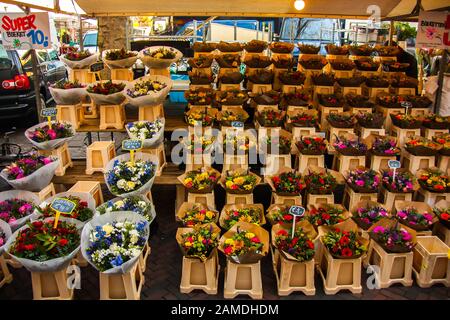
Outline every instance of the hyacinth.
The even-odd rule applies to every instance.
[[[394,180],[394,173],[393,169],[388,171],[384,171],[382,179],[383,185],[391,191],[396,192],[410,192],[414,190],[414,184],[415,178],[410,172],[406,171],[400,172],[397,170]]]
[[[32,131],[28,133],[28,137],[32,140],[39,143],[50,141],[58,139],[67,138],[73,136],[72,125],[67,123],[56,122],[51,124],[50,128],[48,124],[41,127],[37,127]]]
[[[0,219],[8,223],[13,225],[16,221],[29,215],[33,213],[35,205],[33,202],[15,198],[5,199],[7,200],[0,201]]]
[[[9,180],[17,180],[25,177],[30,175],[44,166],[49,164],[55,161],[55,159],[51,157],[40,156],[36,155],[31,155],[20,159],[10,165],[5,168]]]
[[[357,169],[350,171],[347,178],[347,182],[351,185],[361,188],[369,189],[375,192],[378,190],[380,183],[380,178],[377,173],[377,172],[371,169],[357,168]]]

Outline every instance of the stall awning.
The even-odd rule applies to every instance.
[[[386,17],[394,17],[407,15],[411,14],[414,10],[417,4],[417,0],[401,0],[395,7]],[[421,5],[422,9],[426,11],[441,10],[448,8],[450,8],[450,2],[447,0],[421,0]]]

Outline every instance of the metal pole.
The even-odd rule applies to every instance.
[[[206,25],[205,21],[202,25],[203,37],[203,42],[206,42],[207,38],[206,40]]]
[[[33,77],[33,83],[35,95],[37,113],[39,118],[39,122],[42,122],[46,120],[41,116],[41,111],[44,106],[42,104],[40,89],[40,75],[39,64],[36,51],[35,49],[32,49],[31,52],[32,67]]]
[[[235,19],[234,24],[234,41],[238,40],[237,39],[237,22]]]
[[[83,37],[83,33],[82,18],[83,17],[79,16],[79,40],[80,50],[84,50]]]
[[[255,22],[256,30],[256,40],[259,40],[259,23],[257,22]],[[264,40],[263,38],[262,36],[262,40]]]
[[[444,74],[447,67],[448,59],[448,54],[447,50],[444,50],[443,53],[440,63],[439,69],[438,82],[438,90],[436,95],[436,99],[434,107],[434,113],[439,114],[440,114],[440,109],[441,105],[442,95],[444,80]]]

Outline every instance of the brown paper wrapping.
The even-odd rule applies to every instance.
[[[269,248],[269,233],[261,227],[254,224],[243,222],[238,222],[220,238],[219,245],[219,250],[224,253],[223,248],[226,239],[233,238],[234,234],[238,232],[238,229],[243,230],[254,233],[260,240],[263,245],[261,253],[256,253],[252,252],[239,256],[226,256],[231,262],[239,264],[251,264],[256,263],[260,260],[267,255]]]
[[[329,207],[337,208],[343,210],[342,216],[343,216],[345,220],[344,222],[349,221],[352,216],[352,214],[348,211],[346,209],[343,205],[339,204],[335,204],[321,203],[323,204],[313,205],[309,205],[307,206],[308,210],[306,211],[305,216],[307,219],[309,216],[313,216],[310,213],[310,211],[314,209],[325,208],[331,208]],[[320,236],[320,227],[322,227],[323,226],[318,226],[319,234]],[[341,223],[339,223],[334,225],[333,226],[333,227],[339,224]]]
[[[318,117],[318,116],[318,111],[313,109],[309,110],[291,110],[287,111],[287,124],[294,126],[296,125],[292,124],[291,117],[293,117],[299,114],[305,114]],[[318,120],[318,118],[317,119],[315,122],[319,121]]]
[[[211,258],[215,252],[216,248],[212,250],[211,251],[207,258],[205,259],[199,258],[201,257],[187,255],[185,251],[182,246],[183,237],[182,237],[184,234],[192,232],[199,229],[212,227],[213,228],[213,232],[211,233],[217,233],[217,237],[221,236],[220,235],[221,229],[214,223],[208,223],[206,224],[198,225],[193,228],[178,228],[176,234],[176,239],[182,253],[185,257],[193,259],[198,259],[202,261],[203,262]]]
[[[261,213],[259,226],[260,225],[261,226],[266,224],[266,221],[264,213],[264,208],[262,204],[226,204],[223,208],[220,214],[219,220],[219,224],[222,228],[226,228],[225,227],[224,219],[228,217],[227,211],[234,210],[236,210],[248,208],[252,208],[259,209]]]
[[[437,222],[438,220],[432,209],[429,205],[424,202],[410,201],[396,201],[395,204],[395,215],[394,217],[398,219],[398,221],[412,229],[416,230],[417,231],[423,231],[428,230],[432,227],[430,226],[414,226],[410,225],[403,221],[397,218],[397,215],[396,217],[397,212],[409,207],[413,207],[417,210],[419,214],[430,213],[433,217],[433,223]]]
[[[405,248],[397,246],[397,245],[393,247],[389,248],[384,245],[385,244],[379,243],[376,239],[376,237],[373,237],[372,233],[374,229],[378,226],[381,226],[385,228],[391,228],[395,226],[397,223],[399,229],[403,228],[411,234],[412,238],[411,242],[415,245],[417,242],[417,232],[414,230],[405,225],[404,225],[399,222],[394,218],[384,218],[379,221],[371,226],[367,231],[369,233],[370,237],[372,240],[377,242],[385,251],[390,252],[399,253],[403,253],[413,251],[411,250],[406,250]]]
[[[276,189],[272,181],[272,178],[286,172],[294,172],[300,174],[302,174],[291,168],[287,167],[282,167],[281,169],[280,167],[276,174],[269,176],[265,176],[265,182],[271,187],[272,191],[280,195],[282,195],[276,192]],[[295,194],[291,195],[287,195],[283,194],[283,196],[298,196]]]
[[[337,171],[332,170],[320,167],[314,165],[310,165],[303,173],[303,176],[305,176],[309,174],[310,173],[323,173],[327,172],[333,176],[336,180],[337,184],[343,185],[346,181],[343,175]]]
[[[294,150],[298,153],[297,154],[312,155],[321,155],[325,154],[327,149],[328,149],[329,144],[328,140],[324,139],[323,141],[326,147],[326,149],[320,154],[304,153],[300,151],[297,144],[304,138],[323,138],[322,136],[316,135],[312,134],[314,135],[307,135],[299,137],[296,138],[293,145]]]
[[[199,170],[203,169],[206,171],[213,171],[217,177],[216,183],[215,183],[210,187],[212,188],[208,188],[201,190],[193,190],[186,188],[187,191],[191,193],[201,193],[201,194],[205,193],[209,193],[213,191],[214,190],[214,186],[217,184],[220,179],[221,174],[220,173],[220,172],[210,167],[204,167],[200,169]],[[184,187],[184,180],[187,176],[188,171],[182,175],[178,176],[177,178],[181,183]],[[193,170],[193,171],[197,171],[198,170]]]
[[[245,120],[243,121],[244,123],[249,117],[248,113],[244,110],[240,108],[236,108],[236,109],[228,112],[230,112],[235,115],[241,115]],[[219,122],[222,122],[222,116],[224,112],[221,111],[216,114],[216,117]],[[233,121],[226,120],[226,122],[230,122],[231,123]]]
[[[350,172],[358,169],[367,171],[371,169],[363,166],[358,166],[353,170],[346,170],[342,173],[348,185],[354,192],[359,193],[378,193],[380,188],[382,184],[382,179],[381,175],[378,171],[374,170],[379,178],[380,183],[378,188],[374,190],[372,190],[354,185],[351,184],[347,182],[349,177]]]
[[[219,218],[219,214],[218,211],[210,209],[208,206],[202,203],[196,203],[184,202],[180,207],[177,212],[175,217],[177,221],[182,222],[183,217],[186,215],[186,212],[194,208],[194,207],[198,207],[200,211],[201,210],[204,209],[210,211],[212,211],[216,213],[214,220],[215,223],[217,223]]]
[[[413,190],[407,193],[413,193],[419,189],[420,187],[419,182],[418,184],[417,179],[413,179]],[[397,169],[396,170],[396,174],[400,172],[410,172],[408,169],[404,168],[399,168]],[[383,187],[387,189],[389,192],[400,193],[404,193],[392,190],[384,185],[384,183],[382,183]],[[381,177],[383,177],[383,173],[389,171],[393,171],[393,169],[388,169],[390,170],[381,170]],[[415,176],[411,174],[413,177]]]
[[[362,224],[364,223],[358,221],[359,216],[358,215],[356,211],[360,208],[363,207],[365,208],[370,207],[380,207],[386,210],[389,218],[391,215],[388,209],[382,204],[374,201],[368,200],[362,200],[357,203],[352,207],[350,212],[352,216],[352,218],[358,225],[360,227],[365,230],[368,228]]]
[[[291,207],[290,205],[278,204],[272,204],[268,209],[266,214],[266,218],[272,226],[273,226],[280,223],[277,223],[269,217],[272,211],[284,210]]]
[[[421,169],[417,171],[415,176],[416,176],[419,186],[423,189],[433,193],[440,193],[438,194],[446,193],[448,192],[450,188],[448,187],[447,187],[441,191],[436,191],[430,188],[425,187],[421,185],[420,186],[419,180],[420,176],[424,173],[428,173],[426,169]],[[427,168],[427,169],[440,172],[445,175],[445,174],[448,175],[448,172],[445,172],[436,167],[431,167]]]
[[[240,168],[239,168],[232,170],[228,170],[222,175],[220,180],[219,182],[221,186],[225,189],[227,193],[234,194],[249,194],[253,193],[254,187],[259,184],[260,184],[262,179],[259,176],[252,172],[248,169]],[[228,171],[232,171],[236,172],[240,174],[255,176],[256,178],[256,182],[254,186],[251,190],[240,191],[236,191],[230,190],[226,188],[226,180],[228,172]]]
[[[211,106],[206,106],[192,105],[189,110],[185,113],[187,117],[193,113],[206,111],[208,115],[215,118],[217,117],[218,109],[210,107]]]
[[[388,135],[381,135],[375,134],[371,134],[364,139],[363,138],[363,143],[367,145],[368,149],[368,150],[372,149],[374,141],[376,140],[376,138],[382,139],[383,138],[390,138],[388,139],[395,140],[398,144],[398,140],[397,137],[392,136]],[[388,156],[387,154],[386,156]]]

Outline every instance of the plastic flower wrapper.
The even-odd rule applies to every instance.
[[[325,47],[327,53],[331,55],[348,55],[349,51],[349,48],[346,46],[339,46],[332,44],[327,44]]]
[[[333,147],[340,153],[347,156],[362,156],[366,154],[368,150],[367,146],[363,142],[358,136],[348,133],[337,136],[336,135],[336,139],[333,143]]]
[[[278,74],[278,78],[282,84],[289,85],[303,85],[306,79],[306,78],[305,74],[299,71],[285,71]]]
[[[125,91],[127,83],[126,81],[116,80],[107,80],[105,81],[99,81],[92,84],[87,88],[87,92],[89,96],[95,104],[100,105],[117,105],[122,103],[125,99]]]
[[[342,174],[336,171],[331,170],[312,165],[310,165],[305,170],[303,174],[307,192],[311,194],[332,194],[338,185],[345,185],[345,180]]]
[[[164,76],[158,75],[148,75],[128,83],[125,89],[127,99],[132,105],[137,106],[148,106],[155,105],[163,103],[172,88],[173,82],[170,78]]]
[[[150,202],[146,196],[142,195],[138,195],[124,198],[118,197],[108,201],[96,208],[95,216],[97,216],[112,212],[125,211],[131,211],[139,214],[145,218],[150,225],[154,221],[156,214],[155,208],[152,202]]]
[[[405,168],[400,168],[396,170],[395,180],[393,175],[394,171],[391,169],[382,171],[382,179],[383,187],[389,191],[395,193],[413,193],[419,189],[419,185],[414,175]]]
[[[238,90],[229,90],[227,91],[220,91],[216,92],[216,102],[220,104],[220,105],[235,106],[242,106],[249,98],[246,92]]]
[[[51,157],[40,156],[33,154],[20,159],[12,163],[0,172],[1,177],[16,190],[23,190],[35,192],[38,192],[49,185],[59,165],[59,159],[55,157]]]
[[[177,178],[190,193],[202,193],[200,194],[210,193],[213,191],[215,186],[219,181],[221,174],[216,170],[212,168],[208,167],[204,167],[199,169],[190,171],[187,172]]]
[[[245,52],[246,51],[252,53],[260,53],[267,49],[268,45],[269,44],[265,41],[259,40],[252,40],[248,42],[244,45]]]
[[[379,221],[370,227],[368,231],[369,235],[372,240],[377,242],[386,252],[391,253],[406,253],[412,251],[417,242],[416,231],[400,223],[395,219],[384,218]]]
[[[335,94],[318,94],[317,96],[319,100],[320,105],[327,107],[343,107],[344,103],[344,100],[339,96]]]
[[[128,123],[125,127],[130,138],[131,139],[135,139],[142,140],[143,144],[143,148],[153,148],[159,146],[163,142],[164,136],[165,118],[159,118],[152,122],[148,121],[139,121]]]
[[[59,59],[71,69],[85,69],[89,68],[89,66],[97,61],[99,57],[99,53],[93,54],[91,53],[87,50],[83,51],[70,52],[66,54],[59,57]]]
[[[241,168],[237,168],[233,170],[227,170],[222,176],[220,180],[221,186],[225,189],[227,193],[232,194],[251,194],[256,186],[261,182],[261,178],[247,169]]]
[[[298,43],[298,47],[300,51],[301,54],[318,54],[318,53],[320,50],[320,46],[309,45],[307,44]]]
[[[219,245],[219,250],[224,253],[227,258],[230,262],[240,264],[251,264],[256,263],[262,259],[263,257],[267,255],[269,248],[269,233],[261,227],[254,224],[243,222],[238,222],[220,238]]]
[[[358,230],[358,226],[351,220],[346,220],[348,221],[332,226],[323,226],[319,227],[319,232],[320,240],[324,246],[335,259],[357,259],[364,255],[368,251],[369,240],[362,237]]]
[[[259,148],[261,154],[284,154],[282,155],[290,154],[292,149],[292,143],[293,137],[291,133],[282,129],[278,132],[272,132],[266,136],[260,136]]]
[[[184,202],[180,207],[177,212],[175,217],[177,221],[181,222],[182,225],[186,227],[190,227],[207,223],[217,223],[219,218],[219,212],[215,210],[210,209],[206,204],[200,203],[196,203]]]
[[[450,201],[443,200],[439,200],[435,205],[433,209],[434,214],[438,217],[440,223],[444,225],[446,228],[450,229]]]
[[[272,226],[271,232],[272,246],[278,249],[281,254],[288,260],[298,262],[307,262],[314,258],[315,251],[314,248],[314,241],[317,237],[317,233],[312,225],[308,221],[304,220],[297,223],[296,222],[294,236],[292,234],[292,227],[278,224]]]
[[[422,117],[420,116],[415,116],[409,115],[402,113],[391,113],[390,116],[393,124],[398,127],[404,129],[419,129],[422,125]]]
[[[355,117],[358,123],[361,127],[368,128],[374,128],[381,129],[384,123],[385,118],[383,114],[381,113],[360,112],[358,112]]]
[[[368,200],[364,200],[359,202],[352,208],[351,207],[352,218],[358,225],[358,226],[364,230],[368,230],[373,224],[379,221],[384,218],[390,217],[388,210],[381,204],[377,202]]]
[[[4,248],[10,255],[30,272],[53,272],[62,270],[68,267],[80,249],[80,235],[83,223],[73,219],[59,217],[57,228],[53,228],[54,224],[54,218],[49,218],[28,223],[17,230],[11,235]]]
[[[51,94],[54,100],[57,105],[74,105],[78,104],[83,101],[85,101],[87,97],[87,93],[85,87],[87,86],[76,81],[72,82],[68,81],[62,81],[64,82],[59,82],[48,87]]]
[[[146,67],[153,69],[165,69],[170,67],[174,63],[178,62],[184,55],[178,50],[174,48],[165,46],[153,46],[144,49],[139,52],[139,59],[143,62]]]
[[[449,176],[438,168],[434,167],[419,170],[416,174],[417,179],[419,183],[422,188],[434,193],[445,193],[450,191],[450,180]]]
[[[133,196],[141,194],[145,194],[149,192],[154,182],[156,169],[159,164],[159,160],[157,156],[137,152],[135,155],[135,159],[134,166],[130,159],[130,154],[126,154],[120,155],[112,159],[106,166],[106,172],[104,175],[106,184],[110,192],[116,196],[125,197]]]
[[[326,139],[319,136],[301,136],[300,138],[296,140],[296,144],[295,142],[296,147],[301,154],[308,155],[322,155],[326,153],[328,143]]]
[[[149,234],[149,224],[145,218],[139,214],[132,212],[122,212],[118,211],[104,214],[96,217],[84,226],[81,236],[81,251],[84,258],[96,269],[100,272],[107,274],[123,274],[129,272],[136,264],[148,240]]]
[[[40,150],[52,150],[57,148],[67,142],[71,140],[75,135],[75,131],[73,127],[70,123],[66,122],[51,121],[52,125],[50,129],[47,122],[40,123],[29,128],[25,132],[25,136],[28,140],[33,145]]]
[[[436,114],[426,114],[423,119],[423,123],[422,121],[423,126],[432,129],[450,129],[450,118],[448,117],[443,117]]]
[[[355,119],[352,113],[348,112],[343,112],[341,113],[329,113],[326,118],[329,123],[332,127],[339,128],[353,128],[355,125]]]
[[[370,153],[379,156],[396,156],[401,154],[401,150],[398,146],[397,142],[397,138],[392,136],[382,136],[380,135],[372,134],[364,139],[364,143],[366,144],[368,148]]]
[[[7,191],[0,192],[0,220],[6,222],[10,227],[13,232],[18,228],[22,227],[31,217],[32,213],[34,212],[35,206],[39,205],[40,201],[39,197],[34,193],[29,191],[19,190],[11,190]]]
[[[292,220],[293,222],[294,216],[293,215],[289,213],[289,211],[291,207],[290,205],[280,204],[273,204],[267,209],[266,218],[272,226],[279,224],[288,227],[286,226],[292,225]],[[299,221],[305,220],[305,216],[301,216],[303,217],[296,217],[296,223],[301,222]]]
[[[442,147],[442,146],[432,141],[427,139],[420,136],[407,136],[404,148],[410,153],[417,156],[435,156]]]
[[[263,127],[282,127],[284,122],[285,116],[286,113],[283,111],[269,110],[264,110],[261,112],[257,112],[255,113],[255,117],[259,124]]]
[[[379,189],[381,185],[381,179],[380,175],[377,171],[363,167],[359,166],[354,169],[344,172],[348,186],[357,193],[378,193]]]
[[[82,222],[83,224],[92,219],[94,216],[96,205],[95,200],[91,194],[82,192],[65,192],[59,193],[47,199],[42,202],[36,207],[34,212],[32,216],[31,215],[31,220],[35,220],[48,218],[52,218],[57,214],[51,207],[51,203],[57,198],[61,198],[72,201],[76,204],[75,208],[71,214],[69,215],[61,213],[61,217],[69,218],[75,220]]]
[[[305,187],[305,184],[302,178],[301,173],[294,170],[292,168],[284,167],[285,168],[280,168],[276,174],[271,176],[266,177],[266,181],[270,186],[275,193],[280,196],[299,196],[302,191]]]
[[[332,204],[322,203],[324,204],[308,205],[308,210],[306,213],[306,219],[316,228],[323,226],[329,226],[333,225],[338,224],[345,221],[351,217],[351,215],[342,205],[338,204]]]
[[[214,223],[210,223],[206,224],[198,225],[190,228],[177,228],[176,239],[181,251],[186,258],[195,259],[199,259],[203,262],[211,258],[216,251],[219,241],[221,229]]]
[[[222,111],[217,114],[217,121],[221,123],[222,126],[231,126],[232,122],[237,121],[245,123],[247,121],[249,117],[248,113],[241,108],[237,108],[233,109],[229,109],[226,111]]]
[[[10,225],[6,222],[0,219],[0,256],[4,253],[6,244],[12,233]]]
[[[373,48],[368,45],[353,45],[349,46],[349,51],[351,55],[356,56],[370,56],[372,53],[373,52]]]
[[[362,58],[354,61],[356,66],[358,70],[363,71],[376,71],[379,69],[380,65],[380,63],[372,60],[371,58]]]
[[[227,230],[233,227],[236,223],[241,222],[245,222],[255,224],[261,226],[265,224],[266,222],[264,214],[264,208],[262,204],[226,204],[223,208],[220,215],[219,219],[219,223],[221,227]]]
[[[427,204],[423,202],[411,201],[395,201],[395,209],[396,213],[392,215],[401,223],[417,231],[423,231],[430,230],[431,226],[437,221],[437,219],[434,214],[431,207]]]
[[[287,119],[288,119],[287,123],[292,126],[295,127],[314,127],[317,125],[318,119],[318,111],[313,109],[311,110],[303,110],[299,111],[295,110],[291,110],[287,111]]]
[[[123,49],[117,49],[107,50],[103,51],[103,55],[102,59],[105,63],[110,69],[127,69],[132,67],[136,62],[138,58],[138,51],[130,51]]]

